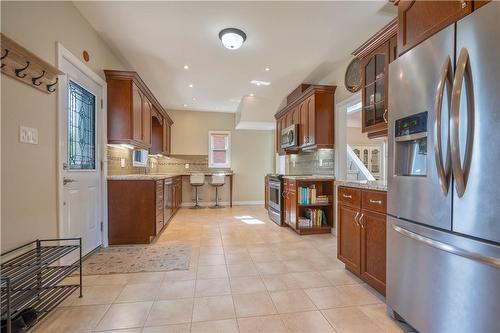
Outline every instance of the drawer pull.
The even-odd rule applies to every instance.
[[[382,203],[382,201],[380,200],[374,200],[370,199],[369,202],[374,204],[378,204],[381,205]]]
[[[352,195],[349,195],[343,194],[343,197],[346,198],[352,199]]]

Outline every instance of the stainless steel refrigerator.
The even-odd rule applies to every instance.
[[[420,332],[500,332],[500,2],[493,1],[431,37],[390,64],[389,73],[389,141],[387,255],[387,304],[392,310]]]

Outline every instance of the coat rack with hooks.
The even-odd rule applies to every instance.
[[[59,75],[63,75],[64,73],[23,47],[13,40],[1,33],[1,54],[0,58],[1,64],[1,72],[4,74],[49,94],[56,91],[57,84]]]

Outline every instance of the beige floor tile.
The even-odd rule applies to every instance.
[[[230,286],[229,279],[225,278],[219,279],[202,279],[196,280],[196,291],[195,293],[196,297],[212,296],[223,295],[227,295],[231,294],[231,290]]]
[[[236,320],[232,319],[225,320],[209,321],[202,322],[198,322],[192,323],[191,333],[238,333],[238,326]]]
[[[244,252],[245,253],[226,253],[225,256],[226,263],[229,265],[232,264],[243,264],[252,263],[252,259],[250,255]]]
[[[350,272],[344,269],[335,269],[333,270],[321,271],[321,274],[327,279],[334,285],[338,286],[341,285],[360,284],[364,283],[360,279]]]
[[[131,302],[146,301],[154,301],[158,294],[158,290],[160,286],[160,283],[152,283],[150,284],[146,283],[144,284],[129,284],[125,285],[118,297],[116,298],[115,303]]]
[[[232,278],[230,279],[231,291],[232,294],[241,294],[259,292],[267,290],[266,287],[259,276],[255,276],[253,277],[244,277]]]
[[[313,288],[304,290],[309,297],[311,299],[318,309],[326,309],[344,306],[349,303],[345,299],[343,295],[338,291],[336,287],[323,287],[321,288]]]
[[[295,290],[291,290],[271,292],[271,297],[279,313],[284,313],[313,310],[317,310],[315,306],[304,291],[300,289]]]
[[[165,272],[164,277],[164,281],[179,280],[192,280],[196,279],[196,275],[197,271],[196,269],[191,268],[188,270],[181,270],[169,271]]]
[[[319,333],[336,332],[329,323],[323,316],[320,311],[311,311],[309,312],[303,312],[284,314],[280,316],[286,328],[289,333],[301,333],[310,332]]]
[[[266,287],[270,292],[275,291],[295,289],[301,288],[298,282],[291,274],[275,274],[273,275],[262,275],[262,279]]]
[[[128,283],[129,275],[131,274],[109,274],[105,275],[99,275],[93,283],[93,285],[124,285]]]
[[[233,295],[234,304],[236,312],[236,317],[245,317],[266,315],[275,314],[277,313],[272,300],[269,295],[266,290],[266,292],[262,292],[247,294]]]
[[[131,284],[156,283],[160,283],[164,280],[165,272],[139,272],[141,273],[137,273],[127,274],[127,284]]]
[[[200,321],[206,321],[235,318],[235,313],[233,304],[233,300],[231,296],[213,296],[209,297],[195,298],[194,302],[193,315],[192,322]]]
[[[190,298],[194,297],[195,284],[195,280],[173,280],[171,281],[165,281],[160,285],[159,291],[155,290],[158,295],[158,299],[161,300],[181,298]]]
[[[268,316],[262,316],[246,318],[238,318],[239,333],[285,333],[286,329],[279,315],[272,315]]]
[[[92,286],[83,286],[83,297],[79,298],[79,293],[80,292],[76,291],[61,304],[64,306],[95,305],[104,304],[110,304],[114,302],[121,292],[124,287],[123,285],[110,285],[106,286],[96,285]]]
[[[190,329],[191,325],[189,324],[178,324],[174,325],[159,326],[153,327],[146,327],[142,329],[142,333],[190,333]]]
[[[106,333],[143,333],[142,328],[132,328],[131,329],[127,329],[111,330],[99,331],[95,331],[93,332]]]
[[[223,278],[227,278],[228,276],[226,265],[213,265],[209,266],[199,266],[198,268],[197,275],[197,279],[204,279]]]
[[[336,286],[337,290],[340,292],[341,296],[345,301],[345,306],[365,305],[372,304],[381,303],[381,301],[370,288],[365,285],[344,285],[342,286]]]
[[[242,264],[231,264],[227,265],[228,272],[230,277],[241,277],[254,276],[258,276],[259,274],[254,264],[250,263],[244,263]]]
[[[345,308],[340,308],[324,310],[322,312],[327,319],[338,333],[379,333],[383,332],[381,328],[364,313],[356,307],[343,307]]]
[[[189,323],[192,317],[193,299],[189,297],[189,299],[162,300],[154,303],[152,307],[146,322],[146,326],[157,326],[173,324]]]
[[[384,332],[393,333],[405,332],[409,332],[414,331],[409,326],[394,320],[387,314],[387,308],[385,304],[377,304],[373,305],[362,306],[358,308],[381,328]]]
[[[200,246],[200,255],[217,254],[223,255],[224,253],[224,251],[222,245],[217,245],[213,246]]]
[[[135,302],[133,303],[124,303],[112,304],[101,320],[95,330],[109,330],[142,327],[146,321],[149,312],[154,302]]]
[[[314,271],[315,267],[307,260],[291,260],[285,262],[288,272],[303,272]]]
[[[280,262],[268,262],[256,263],[256,266],[259,272],[264,275],[273,274],[280,274],[287,273],[288,271],[287,267],[283,262],[279,261]]]
[[[299,273],[290,273],[293,277],[298,283],[301,288],[311,288],[320,287],[331,286],[331,283],[322,275],[318,272],[301,272]]]
[[[224,255],[222,254],[203,254],[205,255],[200,255],[198,261],[198,265],[224,265],[226,264]]]
[[[80,332],[89,331],[96,327],[100,320],[104,315],[109,306],[107,305],[93,305],[91,306],[65,307],[56,309],[37,325],[33,330],[34,333],[52,332],[55,333]]]

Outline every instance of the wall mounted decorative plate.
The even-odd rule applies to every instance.
[[[352,93],[354,93],[360,90],[361,86],[361,68],[360,59],[356,58],[354,58],[349,64],[346,70],[345,76],[345,80],[344,82],[346,89]]]
[[[52,93],[56,91],[58,76],[64,74],[55,67],[48,63],[0,32],[1,40],[1,72],[11,77],[40,90],[46,93]]]

